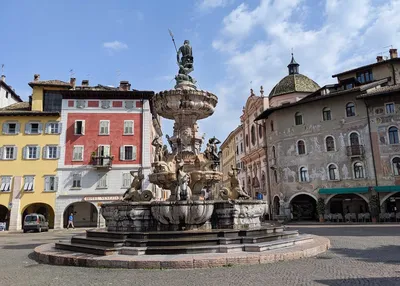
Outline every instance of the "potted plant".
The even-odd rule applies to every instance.
[[[370,197],[369,205],[369,209],[371,214],[371,219],[373,223],[376,223],[379,216],[379,199],[377,194],[372,194]]]
[[[325,202],[323,198],[319,198],[317,204],[317,212],[319,216],[319,220],[320,222],[324,222],[325,206]]]

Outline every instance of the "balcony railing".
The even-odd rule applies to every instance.
[[[347,156],[354,157],[359,157],[364,155],[365,149],[363,145],[353,145],[351,146],[347,146]]]
[[[92,156],[91,165],[96,168],[106,168],[111,169],[112,166],[113,156]]]

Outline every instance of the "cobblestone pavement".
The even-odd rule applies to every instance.
[[[194,270],[136,270],[66,267],[39,264],[30,258],[34,247],[70,236],[78,231],[51,232],[47,233],[7,234],[0,234],[0,285],[108,285],[228,285],[381,285],[400,285],[400,225],[374,225],[368,226],[346,225],[335,226],[323,225],[290,225],[289,229],[298,229],[303,233],[307,233],[325,236],[331,239],[332,248],[327,252],[316,257],[294,261],[260,265]]]

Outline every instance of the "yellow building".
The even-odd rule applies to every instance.
[[[72,88],[70,83],[57,80],[40,81],[39,75],[35,75],[34,81],[29,83],[32,88],[32,95],[29,102],[22,102],[13,104],[0,110],[0,222],[6,222],[8,230],[18,230],[22,228],[24,216],[28,213],[36,212],[45,215],[49,221],[50,227],[54,227],[54,213],[56,192],[58,186],[57,169],[59,154],[59,136],[62,127],[59,122],[62,98],[57,90]]]
[[[222,186],[227,187],[230,185],[230,178],[228,174],[232,169],[232,167],[236,168],[236,147],[235,138],[236,130],[232,131],[221,145],[220,150],[221,148],[221,167],[223,175],[222,182]]]

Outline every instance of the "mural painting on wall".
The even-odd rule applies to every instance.
[[[340,148],[343,149],[345,148],[345,142],[343,133],[340,133],[339,138]]]
[[[291,169],[287,167],[283,169],[284,173],[284,181],[287,182],[295,182],[296,180],[296,172],[291,170]],[[289,181],[289,176],[292,179],[290,180]]]
[[[378,128],[378,136],[381,144],[386,144],[386,127],[382,126],[381,126],[379,127]]]
[[[344,164],[342,168],[343,179],[345,179],[345,180],[349,179],[349,172],[347,166]]]

